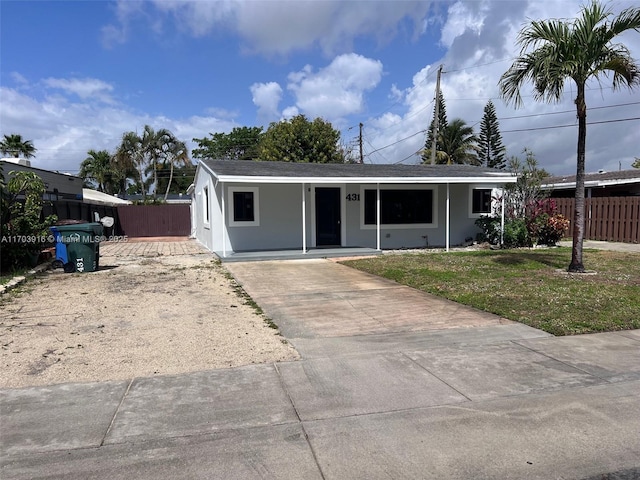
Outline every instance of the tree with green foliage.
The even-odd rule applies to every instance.
[[[575,207],[573,222],[573,235],[572,256],[568,272],[585,272],[583,261],[583,248],[585,209],[584,197],[587,108],[585,98],[586,83],[593,78],[600,82],[603,76],[611,75],[613,88],[617,89],[623,86],[633,87],[640,83],[640,66],[634,60],[627,47],[614,41],[620,34],[630,31],[640,31],[640,8],[628,8],[612,19],[612,12],[595,0],[589,5],[583,7],[579,18],[572,20],[555,19],[534,21],[519,32],[518,43],[521,48],[520,56],[502,76],[499,82],[502,98],[519,106],[523,103],[520,91],[521,86],[529,81],[534,84],[534,99],[549,102],[558,102],[561,98],[568,80],[572,80],[576,88],[575,102],[578,122]]]
[[[174,165],[178,158],[183,159],[184,155],[178,151],[180,142],[168,129],[160,129],[156,131],[149,125],[145,125],[143,132],[140,136],[135,132],[126,132],[113,158],[114,163],[118,165],[120,169],[135,169],[137,173],[134,180],[138,186],[134,188],[128,187],[127,192],[135,191],[141,193],[144,200],[151,190],[155,196],[158,189],[158,170],[160,163],[167,162],[170,156]],[[185,152],[187,146],[182,142]]]
[[[633,167],[631,168],[640,168],[640,158],[636,157],[635,158],[635,159],[631,166]]]
[[[141,138],[141,146],[147,167],[146,172],[148,175],[148,184],[149,192],[153,186],[153,196],[157,196],[157,172],[160,161],[165,155],[165,151],[171,148],[171,145],[175,142],[175,138],[169,130],[165,129],[160,129],[156,131],[149,125],[145,125]]]
[[[505,212],[505,218],[504,231],[501,230],[501,220],[499,210],[488,216],[483,217],[474,222],[481,228],[485,240],[495,244],[502,243],[502,246],[507,248],[532,246],[534,242],[549,244],[553,244],[560,239],[566,229],[566,219],[557,213],[555,203],[547,202],[548,193],[541,188],[544,180],[550,174],[538,166],[537,159],[531,150],[526,148],[522,151],[525,155],[524,160],[513,155],[508,161],[506,169],[517,176],[517,181],[506,185],[503,191],[503,197]]]
[[[97,151],[89,149],[87,158],[81,163],[79,175],[85,182],[96,186],[98,191],[110,194],[116,193],[119,189],[120,177],[120,172],[114,166],[111,154],[106,150]]]
[[[116,151],[114,157],[114,161],[118,166],[122,170],[132,169],[136,171],[136,175],[134,181],[137,187],[136,189],[146,198],[146,189],[144,185],[144,173],[146,165],[146,159],[144,154],[142,140],[136,132],[131,131],[123,134],[121,142]],[[131,190],[131,185],[126,189],[128,194]]]
[[[194,180],[196,168],[195,166],[189,166],[175,167],[174,169],[173,176],[170,175],[169,167],[165,164],[161,164],[158,173],[158,190],[163,191],[167,194],[177,194],[181,193],[185,194],[188,188]],[[171,183],[168,182],[171,176]]]
[[[272,123],[264,134],[260,143],[258,159],[262,161],[270,161],[322,163],[345,163],[344,153],[340,147],[340,133],[329,123],[318,117],[311,122],[303,115],[297,115],[291,119]]]
[[[523,151],[525,156],[524,160],[514,156],[509,159],[507,169],[512,173],[517,175],[517,182],[505,185],[505,210],[507,218],[514,218],[525,219],[527,215],[527,207],[548,196],[542,188],[543,179],[549,174],[544,170],[539,168],[537,160],[533,152],[526,147]]]
[[[492,168],[504,169],[506,165],[505,156],[506,149],[503,144],[494,104],[490,100],[484,108],[484,112],[480,127],[480,134],[478,140],[478,158],[480,165]]]
[[[467,125],[465,121],[459,118],[456,118],[442,129],[439,129],[437,145],[436,160],[436,164],[463,164],[478,165],[477,148],[477,137],[474,135],[472,127]],[[425,158],[423,155],[423,163],[428,164],[432,163],[430,155]]]
[[[0,270],[7,271],[33,265],[46,242],[42,241],[52,233],[47,229],[58,219],[53,215],[42,219],[43,194],[45,193],[45,185],[41,178],[34,172],[20,171],[9,171],[7,182],[3,182],[0,198],[1,234],[0,251]]]
[[[160,166],[166,171],[168,165],[169,170],[169,176],[164,195],[164,201],[166,201],[169,194],[174,177],[174,169],[177,167],[183,167],[192,166],[192,163],[189,154],[188,148],[184,142],[179,140],[172,135],[171,136],[171,141],[165,144],[163,151],[163,160]],[[156,187],[160,188],[160,182],[158,177]]]
[[[434,142],[435,128],[436,106],[434,105],[433,119],[427,132],[427,136],[422,156],[422,163],[427,164],[431,164],[431,159],[432,147]],[[438,132],[440,136],[442,131],[448,127],[448,124],[446,111],[446,107],[442,91],[439,91],[436,101],[438,102]],[[442,157],[438,158],[438,153],[441,149],[436,151],[436,163],[440,163],[443,161]],[[440,140],[435,144],[438,149]]]
[[[198,148],[194,149],[192,153],[193,158],[202,159],[244,160],[256,160],[259,155],[259,146],[263,133],[263,127],[235,127],[228,133],[210,133],[210,138],[192,138],[198,144]]]
[[[4,135],[3,141],[0,141],[0,150],[3,155],[10,155],[15,158],[19,158],[21,156],[27,159],[34,157],[37,150],[33,145],[32,140],[23,140],[21,135],[17,134],[12,134],[8,135]]]

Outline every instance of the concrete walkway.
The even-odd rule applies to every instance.
[[[640,478],[640,331],[554,338],[540,331],[425,295],[328,261],[229,263],[230,270],[304,356],[301,361],[96,384],[73,384],[0,391],[0,479],[171,479],[180,478],[243,479],[262,478],[287,479],[613,479]]]
[[[583,240],[583,249],[609,250],[630,253],[640,253],[640,244],[629,243],[613,242],[589,240]],[[572,241],[560,241],[557,245],[567,247],[572,247]]]

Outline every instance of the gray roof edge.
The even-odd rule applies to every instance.
[[[506,182],[515,181],[516,175],[508,171],[468,165],[404,165],[382,164],[330,164],[308,163],[278,162],[262,162],[227,160],[201,160],[207,170],[220,179],[226,181],[238,181],[251,178],[257,180],[269,182],[270,178],[291,181],[299,181],[304,180],[310,182],[320,180],[337,182],[338,181],[351,182],[369,179],[373,182],[383,181],[388,182],[394,179],[405,182],[420,179],[431,179],[435,182],[439,180],[451,179],[472,179],[484,182]]]

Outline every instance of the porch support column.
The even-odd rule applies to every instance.
[[[381,222],[380,213],[381,209],[380,188],[380,184],[378,183],[376,184],[377,188],[376,193],[377,193],[376,200],[376,236],[377,240],[376,244],[376,248],[379,252],[381,249]]]
[[[305,195],[306,188],[306,184],[302,182],[302,238],[303,244],[302,253],[305,254],[307,253],[307,248],[306,227],[306,193]]]
[[[446,251],[449,252],[450,250],[450,184],[447,182],[446,187]]]
[[[220,181],[221,191],[222,223],[221,227],[222,243],[222,253],[223,257],[226,257],[226,234],[225,236],[226,228],[226,215],[225,196],[225,192],[224,183]]]
[[[500,241],[500,245],[502,246],[504,242],[504,238],[505,218],[505,190],[503,187],[502,191],[501,200],[501,220]]]

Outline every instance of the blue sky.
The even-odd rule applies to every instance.
[[[342,132],[342,142],[355,147],[359,122],[363,122],[365,163],[416,163],[432,113],[436,69],[443,63],[442,85],[449,121],[459,116],[478,131],[484,105],[491,98],[497,110],[508,155],[521,156],[525,146],[533,151],[542,167],[555,174],[574,174],[577,132],[573,100],[575,89],[568,86],[562,103],[550,105],[535,102],[525,86],[525,106],[517,110],[498,99],[497,81],[516,55],[515,38],[519,29],[530,19],[575,17],[582,3],[572,0],[371,1],[183,0],[131,1],[0,1],[0,135],[17,133],[32,141],[38,150],[33,166],[76,173],[89,148],[115,150],[124,131],[141,130],[145,124],[169,129],[185,142],[212,132],[227,132],[237,126],[264,125],[301,113],[312,119],[320,115]],[[600,86],[592,82],[588,92],[589,122],[608,122],[589,125],[587,140],[587,171],[627,169],[640,153],[640,90],[613,92],[606,78]],[[640,59],[640,33],[626,34],[622,39],[636,59]],[[637,2],[621,0],[609,4],[615,14]]]

